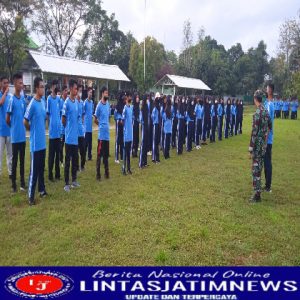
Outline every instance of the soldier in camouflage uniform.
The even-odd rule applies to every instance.
[[[272,127],[272,123],[267,110],[266,110],[262,104],[263,92],[258,89],[254,94],[254,102],[257,108],[253,116],[252,130],[249,148],[250,155],[252,159],[252,169],[253,183],[254,193],[249,200],[251,202],[257,202],[261,201],[261,196],[260,198],[261,190],[261,175],[267,143],[267,139],[269,131]]]

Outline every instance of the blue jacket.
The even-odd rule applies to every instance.
[[[221,103],[219,103],[218,106],[217,110],[218,114],[218,117],[222,117],[224,115],[224,111]]]
[[[129,142],[133,141],[133,107],[131,106],[125,105],[123,110],[122,117],[124,121],[124,128],[123,126],[124,134],[124,142]]]
[[[201,104],[196,104],[195,109],[195,113],[197,121],[198,120],[200,119],[201,121],[203,118],[203,114],[204,114],[203,110],[203,106],[199,105]]]
[[[152,117],[153,124],[159,124],[159,112],[157,108],[155,107],[154,106],[152,113],[151,117]]]
[[[166,114],[167,113],[163,112],[163,118],[162,116],[164,123],[164,132],[165,134],[172,133],[172,120],[171,118],[167,118]]]
[[[268,135],[268,139],[267,144],[273,144],[273,129],[274,125],[273,127],[274,121],[274,105],[272,101],[265,100],[267,101],[264,102],[264,106],[268,111],[272,124],[272,129],[270,131]]]

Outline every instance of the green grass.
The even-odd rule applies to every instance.
[[[275,138],[273,148],[273,194],[262,194],[263,202],[255,205],[248,204],[248,198],[252,192],[250,162],[247,152],[250,132],[251,117],[254,107],[249,107],[245,113],[243,135],[202,147],[199,151],[185,152],[179,158],[172,149],[170,160],[166,161],[162,158],[160,165],[152,165],[147,169],[139,170],[137,159],[132,160],[134,175],[125,177],[121,175],[120,166],[114,163],[114,139],[111,135],[110,179],[96,182],[95,173],[96,131],[94,135],[93,161],[87,163],[86,172],[79,175],[80,188],[68,194],[63,192],[63,181],[56,183],[49,183],[46,179],[46,186],[50,196],[33,207],[28,207],[26,196],[20,193],[14,196],[10,196],[10,185],[4,165],[0,186],[0,265],[300,265],[300,208],[299,180],[300,176],[300,121],[284,120],[275,120]],[[26,163],[27,175],[29,170],[29,152],[27,144]]]

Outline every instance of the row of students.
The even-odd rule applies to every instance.
[[[276,118],[289,119],[290,115],[290,111],[291,113],[291,119],[297,119],[297,113],[299,105],[299,103],[297,99],[296,98],[286,99],[286,98],[282,100],[278,98],[276,99],[274,99],[273,103],[275,111],[275,116]]]

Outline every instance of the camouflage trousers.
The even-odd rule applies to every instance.
[[[252,161],[252,172],[253,184],[253,188],[256,193],[260,193],[261,191],[261,176],[263,165],[263,157],[257,156],[253,156]]]

